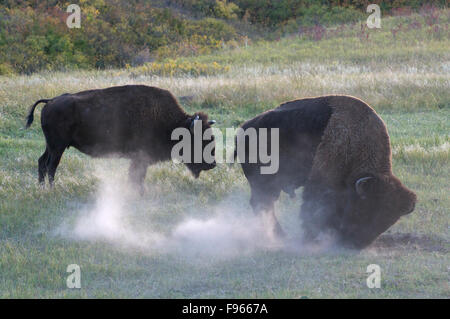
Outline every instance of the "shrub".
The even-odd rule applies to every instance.
[[[0,63],[0,75],[13,75],[15,72],[11,65],[10,65],[7,63]]]

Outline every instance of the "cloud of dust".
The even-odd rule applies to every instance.
[[[79,211],[73,225],[60,227],[58,234],[76,240],[81,240],[105,242],[127,250],[134,250],[147,254],[174,254],[201,257],[227,258],[235,256],[239,256],[260,250],[282,249],[284,244],[274,237],[268,230],[267,222],[261,218],[254,215],[250,209],[237,206],[235,202],[226,200],[215,208],[212,208],[211,217],[202,219],[194,218],[186,218],[167,232],[158,232],[147,225],[143,228],[139,221],[133,220],[136,216],[133,211],[134,203],[146,203],[128,182],[126,178],[111,175],[111,169],[100,168],[96,167],[95,173],[100,182],[95,199],[95,204]],[[148,205],[152,205],[151,201]]]

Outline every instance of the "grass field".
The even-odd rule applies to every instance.
[[[381,30],[369,30],[369,39],[360,38],[358,26],[348,26],[342,34],[317,41],[292,36],[273,42],[255,43],[246,48],[226,49],[211,55],[182,59],[204,63],[217,62],[231,67],[228,72],[207,76],[189,76],[163,77],[141,74],[139,70],[77,71],[66,73],[41,73],[28,76],[0,77],[0,297],[102,297],[201,298],[205,297],[286,298],[345,298],[352,297],[385,298],[428,297],[449,298],[450,236],[449,230],[450,190],[450,40],[448,26],[450,15],[449,10],[441,12],[438,31],[425,25],[419,29],[405,29],[394,36],[391,30],[400,23],[406,25],[421,16],[384,18]],[[48,98],[64,93],[123,84],[146,84],[168,89],[178,96],[193,96],[183,105],[189,112],[203,110],[216,120],[219,128],[236,127],[246,120],[287,100],[330,93],[348,94],[360,97],[374,107],[386,123],[392,140],[394,173],[410,188],[417,193],[419,201],[414,212],[403,218],[373,244],[362,252],[314,249],[294,245],[301,231],[298,219],[301,189],[297,190],[297,199],[291,199],[283,193],[277,205],[277,215],[289,236],[285,243],[274,243],[266,238],[249,206],[249,188],[239,166],[221,165],[194,180],[184,166],[168,162],[149,167],[146,182],[147,191],[143,197],[136,196],[126,185],[127,161],[115,159],[92,159],[73,149],[66,150],[58,170],[54,189],[41,188],[37,182],[37,160],[46,147],[37,116],[30,130],[24,130],[24,119],[29,106],[40,98]],[[70,263],[81,266],[81,289],[66,288],[67,267]],[[381,289],[369,289],[366,284],[368,264],[378,264],[381,268]]]

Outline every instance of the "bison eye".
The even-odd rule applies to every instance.
[[[370,181],[374,179],[374,177],[371,177],[367,176],[369,177],[365,177],[358,179],[355,183],[355,189],[357,194],[363,199],[367,198],[367,196],[369,192],[369,187]]]

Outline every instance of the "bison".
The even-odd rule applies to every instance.
[[[243,124],[241,129],[256,128],[279,128],[279,170],[274,174],[261,174],[260,169],[263,164],[259,161],[252,163],[245,162],[241,164],[244,173],[251,187],[251,205],[256,213],[264,211],[270,215],[274,221],[274,232],[283,236],[283,232],[274,215],[274,203],[278,198],[282,190],[294,197],[296,188],[304,186],[302,195],[303,199],[300,215],[304,232],[303,236],[306,242],[312,242],[318,239],[319,234],[324,233],[332,234],[340,244],[359,249],[364,248],[396,222],[400,217],[413,211],[417,196],[402,184],[392,173],[390,139],[384,122],[368,104],[355,97],[339,95],[326,96],[296,100],[284,103],[278,107],[261,114]]]
[[[176,141],[171,140],[171,134],[174,129],[182,127],[192,130],[195,121],[202,121],[202,129],[207,130],[214,121],[208,121],[207,115],[200,112],[192,115],[188,115],[169,91],[154,87],[139,85],[130,85],[84,91],[73,94],[64,94],[51,99],[43,99],[36,102],[30,109],[26,125],[27,129],[32,123],[34,110],[39,103],[46,103],[42,110],[41,117],[41,125],[46,141],[46,149],[38,161],[38,178],[40,183],[44,183],[45,177],[48,173],[49,184],[53,184],[55,173],[63,153],[68,148],[72,146],[84,153],[94,157],[101,157],[114,155],[131,159],[129,174],[130,180],[141,188],[145,177],[148,165],[171,158],[171,150]],[[202,170],[208,170],[215,167],[215,162],[209,163],[203,161],[199,163],[185,163],[196,179]]]

